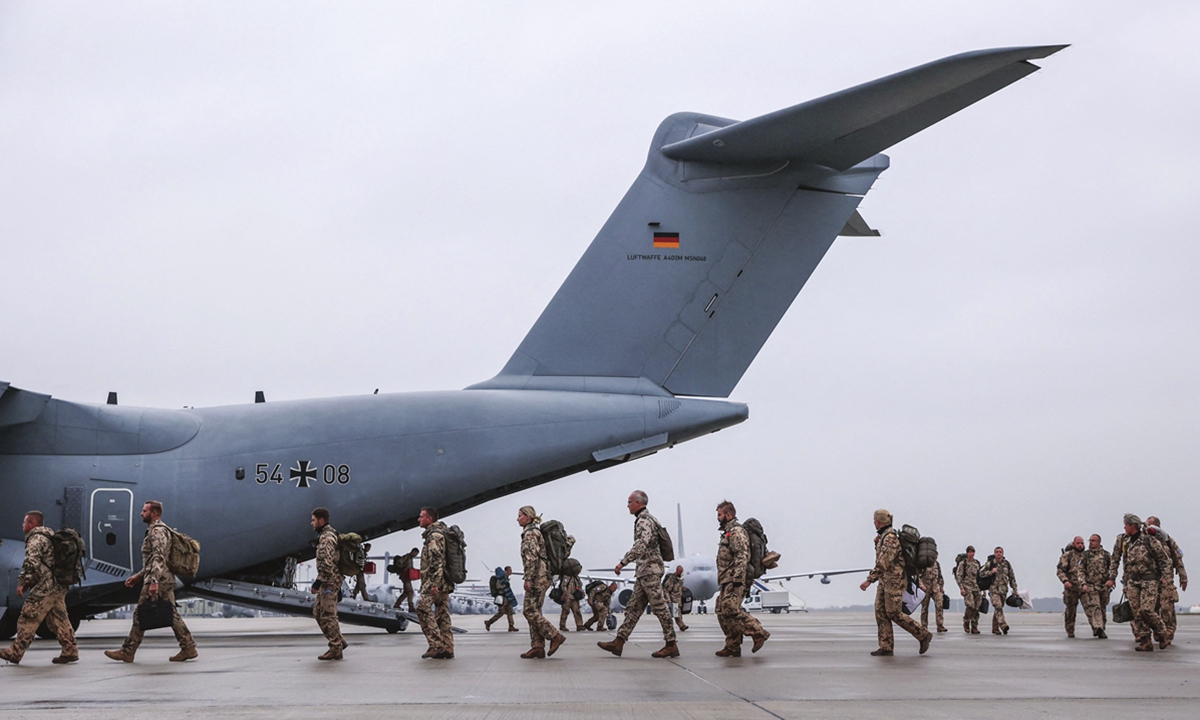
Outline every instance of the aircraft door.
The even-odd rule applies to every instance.
[[[90,529],[87,535],[88,550],[93,560],[132,572],[132,516],[133,494],[132,490],[121,488],[101,488],[93,491],[91,499]]]

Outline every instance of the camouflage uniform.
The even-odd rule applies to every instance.
[[[501,593],[494,597],[492,602],[496,602],[497,611],[489,620],[485,621],[485,626],[487,629],[502,618],[507,617],[508,626],[510,630],[516,630],[514,619],[514,609],[508,601],[506,597]],[[500,602],[495,601],[495,597],[500,597]]]
[[[978,633],[979,608],[981,604],[981,591],[978,585],[978,575],[980,568],[980,562],[972,558],[965,558],[955,569],[955,580],[963,594],[963,598],[965,606],[964,621],[964,632]]]
[[[1005,619],[1004,613],[1005,601],[1009,593],[1010,586],[1014,595],[1017,591],[1017,582],[1011,565],[1006,558],[998,563],[990,556],[981,571],[985,574],[994,573],[994,579],[988,591],[993,610],[992,623],[992,630],[994,634],[1006,633],[1009,627]]]
[[[593,615],[584,625],[584,629],[590,629],[592,625],[596,623],[598,631],[607,629],[607,618],[610,612],[610,608],[612,593],[608,585],[604,584],[599,586],[588,595],[588,601]]]
[[[1065,629],[1069,637],[1074,637],[1074,631],[1078,604],[1082,603],[1089,623],[1094,633],[1104,628],[1104,621],[1102,617],[1099,602],[1099,594],[1095,586],[1088,582],[1084,561],[1085,551],[1076,549],[1073,545],[1067,545],[1057,565],[1057,576],[1064,585],[1063,596]],[[1072,586],[1068,589],[1065,585],[1068,581]],[[1085,585],[1089,590],[1084,591]]]
[[[560,618],[559,629],[564,631],[568,629],[566,623],[569,614],[573,613],[575,621],[576,631],[583,631],[583,621],[579,601],[575,597],[575,592],[582,589],[579,577],[567,575],[562,577],[561,585],[562,595],[562,609]]]
[[[423,535],[424,545],[422,550],[421,589],[416,611],[421,628],[432,651],[454,653],[454,641],[449,611],[450,597],[455,588],[446,575],[446,538],[447,526],[439,520],[425,528]]]
[[[313,607],[313,615],[328,643],[329,651],[337,656],[346,648],[346,643],[341,633],[338,618],[338,609],[339,595],[344,579],[338,568],[340,554],[337,531],[327,523],[319,532],[316,553],[317,578],[319,585]]]
[[[725,650],[735,655],[739,654],[744,636],[762,638],[766,633],[760,622],[746,611],[742,605],[746,589],[747,566],[750,558],[750,547],[748,534],[736,518],[731,518],[722,525],[716,561],[720,591],[715,608],[719,624],[725,635]]]
[[[521,552],[525,580],[528,584],[523,603],[523,614],[529,625],[531,648],[545,648],[545,642],[559,636],[553,625],[542,613],[542,607],[551,584],[546,562],[545,540],[536,522],[529,522],[522,531]]]
[[[1165,640],[1165,627],[1157,612],[1159,591],[1164,577],[1173,570],[1172,562],[1161,542],[1144,532],[1140,532],[1130,537],[1123,533],[1117,538],[1112,555],[1108,580],[1115,581],[1118,568],[1124,560],[1124,590],[1134,616],[1130,626],[1139,645],[1145,647],[1151,645],[1151,630],[1160,641]]]
[[[1173,641],[1177,625],[1176,610],[1175,605],[1179,600],[1178,590],[1175,583],[1175,574],[1178,574],[1180,583],[1186,584],[1187,576],[1182,554],[1176,541],[1168,535],[1165,540],[1159,539],[1172,562],[1172,571],[1168,574],[1169,582],[1161,588],[1159,599],[1158,612],[1165,628],[1165,635],[1168,641]]]
[[[876,551],[876,562],[867,579],[868,583],[879,582],[875,603],[875,613],[878,629],[879,650],[890,652],[894,650],[893,622],[923,642],[933,634],[903,611],[903,594],[906,588],[907,580],[899,537],[894,528],[889,524],[879,529],[874,540]]]
[[[637,562],[635,582],[631,596],[625,608],[623,621],[617,633],[618,638],[626,642],[648,604],[660,623],[666,644],[670,645],[677,642],[672,622],[661,587],[661,579],[664,573],[664,566],[657,538],[657,520],[643,507],[635,516],[634,533],[634,544],[621,561],[622,566]]]
[[[409,553],[399,556],[395,560],[395,566],[401,581],[402,587],[402,591],[394,606],[396,608],[400,608],[407,599],[409,612],[415,612],[413,600],[415,594],[409,573],[413,568],[413,556]]]
[[[1109,577],[1109,572],[1111,564],[1111,553],[1101,548],[1096,550],[1085,549],[1083,558],[1085,578],[1090,587],[1097,593],[1101,623],[1100,627],[1105,629],[1107,620],[1107,609],[1110,601],[1111,589],[1107,587],[1106,583]]]
[[[683,617],[683,604],[682,597],[684,587],[682,577],[673,573],[665,575],[662,583],[664,594],[670,609],[678,626],[681,631],[687,630],[687,626],[684,622]]]
[[[138,601],[139,605],[151,599],[149,588],[153,583],[158,582],[158,598],[175,606],[175,577],[168,567],[167,563],[171,542],[170,530],[160,519],[149,526],[142,547],[142,556],[143,568],[141,572],[142,588]],[[182,650],[186,651],[195,648],[195,642],[186,625],[180,616],[177,609],[174,609],[172,627],[176,639]],[[134,611],[132,629],[122,648],[131,657],[143,641],[144,634],[140,627],[138,613]]]
[[[944,581],[939,562],[935,561],[932,565],[923,572],[920,581],[921,585],[926,589],[926,597],[922,600],[921,611],[921,627],[927,627],[928,621],[929,608],[932,601],[935,608],[936,629],[940,632],[945,632],[943,609]]]
[[[43,525],[32,529],[25,537],[25,559],[17,582],[25,588],[25,597],[18,621],[16,638],[8,649],[11,662],[19,663],[33,639],[37,629],[43,620],[56,635],[61,647],[61,656],[65,658],[78,658],[78,653],[74,633],[68,618],[65,601],[68,588],[59,584],[52,574],[53,554],[51,539],[53,531]]]

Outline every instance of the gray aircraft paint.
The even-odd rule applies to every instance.
[[[838,234],[863,234],[857,204],[888,163],[879,151],[1033,71],[1028,59],[1046,57],[1062,46],[987,50],[953,57],[743,123],[692,113],[673,114],[656,131],[645,168],[499,376],[463,391],[369,396],[173,411],[73,403],[0,384],[0,529],[18,528],[25,509],[43,508],[52,527],[62,518],[88,526],[93,562],[87,585],[70,596],[77,612],[126,603],[131,596],[118,581],[138,566],[139,506],[150,498],[164,501],[166,519],[203,543],[202,579],[227,574],[294,555],[312,557],[308,513],[319,504],[330,508],[335,527],[374,536],[414,526],[421,505],[438,505],[446,514],[579,471],[602,469],[743,421],[749,415],[745,404],[673,396],[727,397]],[[14,589],[21,542],[8,539],[3,548],[8,580],[4,599],[10,609],[20,605]],[[679,248],[654,249],[654,232],[678,233]]]

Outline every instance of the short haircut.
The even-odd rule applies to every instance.
[[[505,566],[504,569],[506,572],[510,572],[512,571],[512,567],[510,566]]]
[[[312,512],[312,516],[318,519],[323,520],[326,522],[329,522],[330,516],[329,510],[323,507],[317,507]]]
[[[975,552],[975,550],[974,546],[970,545],[969,544],[966,548],[966,553]]]
[[[994,551],[998,551],[1002,552],[1004,551],[1003,547],[999,546],[995,547]]]
[[[636,502],[643,505],[648,505],[648,496],[644,491],[636,490],[631,493],[631,498]]]
[[[717,507],[717,511],[727,511],[729,515],[736,516],[737,514],[736,509],[733,503],[727,500],[723,500]]]
[[[419,554],[419,552],[418,548],[413,547],[415,548],[412,548],[409,554],[414,555],[414,556]]]
[[[1155,516],[1151,516],[1146,519],[1146,524],[1161,527],[1161,522],[1159,518]]]
[[[1094,538],[1098,541],[1102,541],[1102,537],[1098,534],[1093,533],[1089,538],[1089,539]]]
[[[40,511],[34,510],[26,512],[25,517],[32,517],[36,522],[36,526],[40,526],[44,525],[44,514]]]
[[[152,513],[155,513],[161,516],[163,512],[163,505],[160,501],[154,500],[149,500],[144,503],[144,505],[149,506]]]
[[[433,507],[427,506],[421,508],[421,512],[423,512],[429,516],[431,520],[436,521],[439,519],[438,510]]]

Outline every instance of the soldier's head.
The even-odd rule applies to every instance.
[[[1092,534],[1089,539],[1089,549],[1096,550],[1100,549],[1102,540],[1098,534]]]
[[[966,548],[966,554],[969,559],[974,559],[976,550],[973,546],[969,545]]]
[[[610,592],[615,592],[618,586],[617,582],[614,581],[609,584],[608,588]]]
[[[994,550],[994,557],[996,561],[1004,560],[1004,548],[997,546]]]
[[[724,500],[716,508],[718,524],[723,527],[725,523],[732,519],[736,518],[736,508],[730,501]]]
[[[1146,520],[1146,525],[1151,525],[1157,527],[1161,529],[1162,526],[1160,520],[1155,516],[1149,516]]]
[[[146,524],[150,524],[161,519],[163,512],[163,504],[159,501],[151,500],[145,502],[141,514],[142,519]]]
[[[873,515],[873,521],[876,529],[879,530],[893,523],[893,517],[889,511],[881,508],[875,511]]]
[[[1076,536],[1073,541],[1072,545],[1076,550],[1081,551],[1084,549],[1084,542],[1082,536]]]
[[[330,515],[328,509],[322,507],[318,507],[311,512],[311,525],[314,530],[319,531],[329,523]]]
[[[412,548],[408,554],[414,558],[416,558],[419,554],[419,549],[417,548]]]
[[[34,510],[31,510],[25,514],[23,524],[23,531],[26,535],[33,529],[44,525],[44,516],[42,512]]]
[[[427,506],[422,508],[421,508],[418,520],[419,527],[426,528],[438,521],[438,512],[436,508]]]
[[[504,571],[506,576],[511,576],[512,572],[512,567],[510,566],[505,566]]]
[[[638,490],[634,490],[630,495],[628,499],[627,504],[630,514],[636,514],[648,505],[648,496],[644,491]]]
[[[675,569],[674,574],[677,576],[682,576],[682,575],[684,571],[683,567],[681,565],[677,565]]]
[[[1124,514],[1123,520],[1125,528],[1125,533],[1128,535],[1135,535],[1140,532],[1141,522],[1139,517],[1131,513]]]
[[[524,528],[531,523],[540,523],[540,518],[537,514],[535,509],[531,505],[527,505],[520,508],[518,514],[517,521],[520,526]]]

